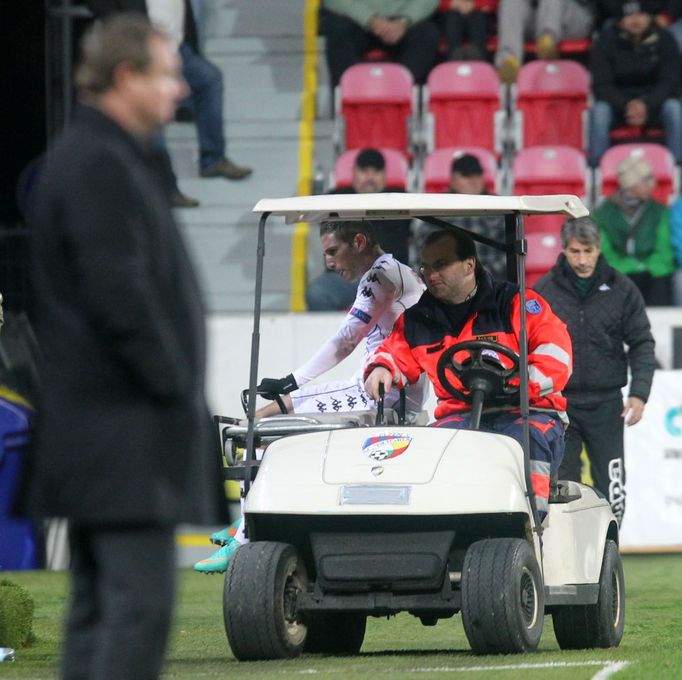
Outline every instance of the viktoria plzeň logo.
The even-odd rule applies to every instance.
[[[379,435],[367,438],[363,444],[362,449],[367,456],[373,460],[381,461],[394,458],[404,453],[411,443],[412,439],[409,435],[401,433]]]

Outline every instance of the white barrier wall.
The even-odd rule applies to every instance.
[[[638,425],[626,429],[627,502],[622,537],[624,548],[647,549],[682,547],[682,371],[665,371],[656,372],[653,392],[643,419]],[[216,315],[209,318],[209,355],[207,393],[213,413],[236,416],[243,414],[239,398],[240,391],[248,386],[253,320],[252,314]],[[282,377],[307,360],[336,329],[343,317],[343,313],[312,313],[308,314],[268,314],[261,317],[260,358],[257,377]],[[657,343],[656,354],[662,368],[670,368],[672,360],[672,326],[682,327],[682,309],[651,309],[649,314]],[[344,378],[354,373],[362,363],[362,349],[358,348],[352,355],[325,376],[323,380]],[[426,405],[431,414],[435,401],[433,395]]]

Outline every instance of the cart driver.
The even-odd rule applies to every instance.
[[[380,383],[387,389],[412,383],[426,373],[433,384],[437,399],[434,427],[469,428],[470,404],[451,395],[440,382],[436,368],[442,352],[454,344],[470,340],[491,340],[519,353],[520,317],[520,298],[518,286],[507,281],[497,281],[480,265],[473,240],[465,231],[443,230],[429,234],[423,247],[420,270],[428,291],[398,319],[390,336],[385,339],[367,363],[365,389],[370,398],[378,399]],[[526,304],[530,408],[530,442],[531,476],[541,521],[547,512],[551,473],[557,472],[563,453],[566,400],[561,393],[571,373],[572,361],[571,341],[565,325],[540,295],[529,289]],[[522,422],[518,409],[488,411],[484,408],[480,429],[522,439]],[[493,358],[508,367],[510,360],[501,355]],[[461,385],[454,376],[453,385],[462,389]]]
[[[365,361],[389,334],[396,319],[408,308],[419,300],[425,289],[423,282],[410,268],[382,250],[375,237],[371,222],[333,221],[320,224],[320,238],[327,267],[335,271],[345,282],[359,280],[355,301],[338,329],[304,365],[281,379],[264,378],[258,387],[260,393],[284,395],[283,400],[289,412],[308,413],[329,413],[376,409],[376,404],[365,393],[362,367],[349,379],[321,384],[307,384],[340,363],[365,339]],[[225,572],[233,554],[245,540],[242,523],[239,519],[231,528],[212,534],[210,541],[222,546],[213,555],[196,563],[193,569],[206,574]],[[426,377],[412,382],[406,390],[406,414],[408,422],[421,412],[427,393]],[[256,412],[256,418],[280,414],[279,406],[273,402]],[[398,388],[386,393],[386,406],[393,409],[399,401]]]

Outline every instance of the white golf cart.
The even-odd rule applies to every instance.
[[[552,492],[548,515],[540,525],[530,478],[528,443],[528,384],[526,326],[522,318],[519,356],[495,343],[476,341],[459,344],[441,357],[441,376],[447,383],[451,372],[470,388],[473,428],[489,400],[519,405],[525,423],[524,446],[509,437],[473,430],[450,430],[404,424],[404,412],[285,415],[254,421],[265,227],[268,216],[283,216],[288,223],[345,220],[416,218],[444,228],[453,228],[447,221],[462,215],[504,215],[505,230],[498,242],[472,234],[475,239],[506,252],[509,278],[519,282],[522,310],[525,306],[523,215],[557,213],[578,217],[588,214],[580,199],[571,195],[506,197],[456,195],[364,194],[261,200],[253,210],[262,214],[259,227],[254,328],[246,421],[216,416],[225,457],[246,446],[245,461],[226,467],[227,477],[244,481],[246,525],[250,541],[235,553],[225,576],[223,609],[227,638],[237,660],[292,658],[304,652],[352,654],[361,650],[367,616],[386,616],[407,610],[427,626],[461,611],[465,632],[475,654],[532,652],[540,642],[545,614],[551,614],[560,648],[617,647],[622,637],[624,620],[624,578],[618,547],[618,526],[607,501],[588,486],[560,480]],[[512,358],[516,369],[504,371],[484,359],[489,348]],[[253,452],[267,443],[266,455],[258,462]],[[516,390],[509,385],[512,375],[518,376]]]

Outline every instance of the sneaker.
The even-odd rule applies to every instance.
[[[545,60],[553,60],[558,58],[559,54],[557,43],[552,35],[548,33],[542,35],[538,38],[536,46],[538,59]]]
[[[207,168],[202,168],[200,172],[201,177],[207,178],[222,177],[233,180],[242,179],[252,174],[252,169],[247,167],[241,167],[226,158]]]
[[[191,208],[198,207],[201,203],[197,200],[192,198],[185,195],[181,191],[177,190],[178,191],[174,191],[171,197],[171,204],[173,208]]]
[[[196,563],[193,567],[195,571],[206,574],[223,573],[226,571],[230,560],[239,548],[241,544],[231,537],[230,540],[216,552],[209,557]]]
[[[502,82],[509,85],[515,83],[520,67],[520,63],[517,57],[513,55],[506,55],[501,62],[498,68],[499,76]]]
[[[215,532],[209,537],[210,542],[219,546],[225,546],[231,539],[235,537],[240,526],[242,519],[241,517],[229,526],[221,531]]]

